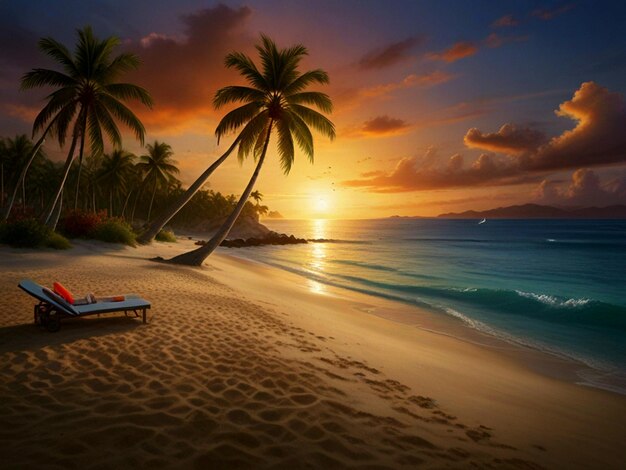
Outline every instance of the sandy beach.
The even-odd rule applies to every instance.
[[[455,325],[414,307],[324,286],[282,271],[218,252],[199,269],[160,264],[148,260],[157,255],[167,257],[190,248],[190,241],[137,248],[82,242],[67,252],[0,248],[0,436],[0,468],[565,468],[623,468],[626,396],[578,385],[568,380],[567,366],[555,358],[479,338],[459,340],[451,329]],[[43,332],[31,323],[34,300],[15,287],[23,277],[48,285],[58,280],[78,293],[138,293],[153,303],[146,323],[114,314],[65,322],[58,333]],[[563,380],[539,371],[563,369]]]

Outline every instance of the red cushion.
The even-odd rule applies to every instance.
[[[68,303],[73,304],[74,304],[75,301],[73,296],[71,292],[68,290],[61,284],[57,282],[53,282],[53,289],[55,293],[56,293],[65,299]]]

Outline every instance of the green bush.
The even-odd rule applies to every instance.
[[[168,230],[162,230],[160,231],[159,231],[155,238],[156,241],[163,242],[170,242],[175,243],[177,240],[175,235],[172,231]]]
[[[136,245],[135,235],[131,227],[127,223],[120,219],[111,218],[99,224],[93,234],[93,238],[110,243],[120,243],[132,246]]]
[[[36,219],[30,218],[26,218],[17,221],[6,223],[0,231],[2,242],[14,247],[35,247],[43,245],[50,235],[51,231],[48,227],[39,223]]]
[[[69,240],[62,235],[56,232],[51,232],[44,244],[47,247],[52,248],[58,250],[63,250],[71,248],[71,244],[70,244]]]

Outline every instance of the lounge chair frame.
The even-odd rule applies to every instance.
[[[41,286],[34,282],[29,280],[23,280],[17,286],[39,301],[34,307],[33,315],[35,325],[41,326],[51,332],[56,332],[61,328],[61,319],[73,318],[117,312],[122,312],[128,317],[130,312],[137,318],[142,318],[142,323],[147,324],[147,310],[152,306],[149,302],[141,298],[133,297],[126,301],[118,302],[103,302],[78,306],[73,306],[68,304],[62,305],[62,299],[48,298]]]

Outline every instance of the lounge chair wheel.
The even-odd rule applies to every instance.
[[[45,324],[46,328],[49,332],[56,332],[60,330],[61,324],[59,315],[56,312],[52,311],[47,316],[47,317]]]

